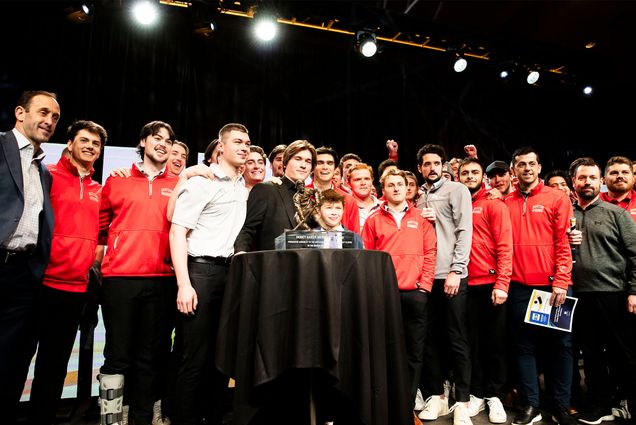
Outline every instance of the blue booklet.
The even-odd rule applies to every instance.
[[[551,292],[542,291],[534,289],[532,293],[527,308],[524,322],[530,324],[549,328],[567,332],[571,332],[574,316],[575,309],[578,299],[574,297],[567,297],[564,303],[558,307],[550,306],[549,301],[551,296]]]

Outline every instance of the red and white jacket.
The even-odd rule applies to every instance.
[[[150,180],[133,164],[130,177],[126,178],[110,176],[103,187],[99,220],[100,244],[108,244],[101,270],[104,277],[120,276],[125,277],[150,277],[173,276],[174,272],[172,268],[169,243],[169,234],[170,224],[166,217],[168,201],[178,181],[177,177],[166,171]]]
[[[50,194],[55,221],[51,246],[50,260],[44,275],[43,284],[58,290],[73,292],[86,292],[88,283],[88,272],[94,261],[98,238],[99,224],[99,211],[101,199],[101,185],[92,179],[93,169],[88,176],[80,177],[77,169],[66,156],[62,156],[57,164],[48,167],[52,177],[52,184]]]
[[[423,289],[430,292],[433,284],[436,259],[436,236],[434,228],[426,219],[422,218],[420,209],[408,206],[399,227],[394,217],[387,209],[387,203],[383,202],[379,208],[367,218],[362,233],[365,249],[385,251],[391,255],[396,272],[399,289],[407,291],[419,289]]]
[[[619,202],[612,198],[605,192],[600,194],[600,198],[604,201],[611,203],[620,207],[624,209],[629,212],[632,218],[636,221],[636,190],[632,190],[624,199]]]
[[[572,259],[571,251],[567,236],[569,221],[573,214],[572,206],[569,197],[562,191],[545,186],[540,179],[538,185],[526,196],[517,189],[505,198],[505,202],[509,210],[513,232],[513,268],[511,280],[532,286],[552,285],[566,290],[571,283]]]
[[[511,221],[508,209],[501,199],[487,199],[487,191],[483,188],[472,196],[473,208],[473,232],[470,259],[468,266],[468,285],[478,285],[495,283],[494,288],[508,292],[512,268],[512,261],[513,245]]]

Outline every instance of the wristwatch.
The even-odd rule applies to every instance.
[[[459,275],[463,274],[462,273],[462,271],[454,270],[450,271]]]

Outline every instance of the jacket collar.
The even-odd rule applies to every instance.
[[[69,172],[73,175],[78,177],[80,176],[79,171],[75,165],[71,162],[67,155],[63,154],[57,164],[58,166],[63,168]],[[92,177],[92,176],[94,172],[94,168],[91,168],[91,169],[88,174],[83,177]]]

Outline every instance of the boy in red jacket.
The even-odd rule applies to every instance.
[[[381,205],[366,221],[362,232],[364,245],[366,249],[387,251],[391,256],[395,267],[400,293],[405,337],[411,382],[411,401],[415,401],[417,386],[420,380],[427,328],[427,308],[428,296],[433,284],[436,258],[436,236],[434,228],[429,221],[421,216],[421,210],[410,206],[406,200],[406,189],[408,182],[403,170],[388,170],[381,179],[382,190],[386,199]]]
[[[459,181],[468,188],[472,196],[473,214],[473,234],[468,271],[468,297],[467,308],[472,367],[469,415],[474,416],[486,408],[487,402],[489,411],[489,419],[491,423],[505,423],[507,419],[501,400],[504,395],[504,386],[506,382],[506,322],[506,303],[512,268],[512,250],[513,246],[510,216],[507,208],[501,199],[488,199],[488,194],[483,184],[483,166],[477,158],[466,158],[459,165]]]
[[[103,281],[102,289],[103,293],[102,303],[104,323],[106,330],[105,361],[100,371],[100,393],[108,396],[100,398],[103,424],[121,421],[121,398],[126,374],[130,409],[130,421],[134,423],[150,423],[153,415],[153,405],[157,397],[155,387],[160,359],[165,356],[165,347],[169,347],[173,320],[175,314],[176,282],[170,259],[169,236],[170,224],[167,219],[167,204],[178,179],[166,167],[175,135],[170,125],[160,121],[152,121],[142,128],[138,150],[143,161],[132,164],[130,177],[109,177],[103,188],[100,212],[100,243],[106,244],[107,248],[102,267]]]
[[[57,164],[48,167],[53,179],[50,194],[55,219],[49,264],[45,272],[37,303],[38,344],[34,375],[30,398],[31,419],[33,423],[54,423],[57,404],[62,394],[68,363],[86,300],[89,270],[96,260],[101,185],[91,178],[94,171],[93,164],[99,157],[107,138],[106,129],[92,121],[80,120],[72,123],[67,132],[67,146]]]

